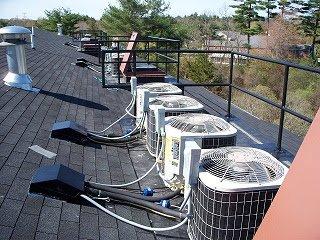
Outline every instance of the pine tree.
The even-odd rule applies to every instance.
[[[290,7],[291,3],[289,0],[279,0],[278,4],[281,11],[281,17],[283,18],[285,13],[287,12],[289,7]]]
[[[254,35],[261,33],[262,29],[261,25],[260,25],[259,21],[263,19],[263,18],[259,16],[258,11],[261,10],[261,6],[257,0],[244,0],[238,5],[231,5],[231,7],[236,9],[235,12],[234,16],[233,16],[238,28],[243,35],[244,33],[247,37],[247,44],[248,54],[250,50],[250,37]]]
[[[150,35],[181,39],[185,37],[184,29],[176,23],[176,20],[165,13],[169,6],[164,0],[119,0],[119,5],[117,6],[109,5],[105,10],[101,18],[102,27],[111,35],[118,34],[125,34],[130,35],[132,31],[137,31],[142,36],[146,36]]]
[[[298,9],[301,21],[300,26],[306,36],[308,36],[312,38],[312,57],[315,61],[316,60],[316,56],[315,47],[317,39],[320,35],[320,0],[309,0],[305,1],[295,1],[294,3],[298,5]]]
[[[270,19],[276,16],[278,14],[273,11],[274,10],[277,8],[276,1],[277,0],[261,0],[260,3],[262,9],[265,10],[266,10],[267,15],[266,20],[267,18],[267,34],[268,32],[270,23]]]
[[[76,29],[75,24],[79,22],[80,21],[85,21],[90,18],[87,16],[76,13],[72,13],[70,9],[61,8],[57,8],[50,11],[46,10],[45,11],[46,18],[38,19],[37,24],[38,27],[45,29],[49,31],[57,31],[57,23],[62,23],[63,33],[67,35],[72,35],[75,31]]]

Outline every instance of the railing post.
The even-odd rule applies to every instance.
[[[168,56],[168,51],[167,53],[168,49],[168,43],[169,42],[165,41],[165,48],[166,50],[165,55]],[[168,70],[168,66],[167,59],[168,61],[167,57],[166,59],[165,62],[166,60],[165,67],[165,72],[167,75]]]
[[[120,41],[117,41],[117,71],[118,75],[117,73],[118,80],[118,84],[120,84]]]
[[[150,48],[150,41],[147,42],[147,48],[148,50],[147,55],[147,59],[149,65],[150,59],[150,50],[149,52]]]
[[[133,50],[133,73],[135,77],[136,75],[136,51]]]
[[[101,58],[102,62],[101,60],[102,68],[102,85],[104,88],[106,84],[105,77],[105,54],[107,54],[103,51],[101,52],[102,60]]]
[[[178,52],[177,57],[178,61],[177,66],[177,81],[179,84],[180,76],[180,46],[181,48],[180,43],[180,42],[179,40],[177,47]]]
[[[280,118],[278,135],[277,150],[280,151],[281,151],[282,145],[282,140],[284,124],[285,110],[287,94],[288,81],[289,77],[289,66],[287,65],[285,65],[285,69],[283,87],[282,98],[281,109]]]
[[[158,62],[159,61],[158,54],[158,52],[156,52],[156,65],[158,69],[159,65]],[[156,51],[160,50],[159,49],[159,43],[160,42],[156,41]]]
[[[228,95],[228,101],[227,118],[230,119],[231,117],[231,111],[232,95],[232,90],[233,76],[233,72],[234,58],[234,54],[235,53],[231,52],[230,59],[230,64],[229,62],[230,67],[229,72],[229,78]]]
[[[185,93],[185,86],[183,85],[181,85],[182,95],[186,94]]]
[[[101,49],[102,45],[100,41],[98,41],[98,48],[99,46],[98,55],[98,62],[101,63],[101,57],[102,57],[101,53]]]
[[[144,51],[145,49],[144,55],[144,59],[148,58],[147,57],[147,42],[145,42],[144,45]]]

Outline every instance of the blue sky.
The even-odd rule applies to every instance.
[[[46,0],[0,0],[0,18],[16,18],[14,17],[23,18],[24,16],[27,18],[36,19],[44,16],[44,10],[50,10],[54,8],[61,7],[70,8],[74,12],[88,15],[97,19],[101,17],[102,12],[106,8],[108,4],[116,4],[118,0]],[[229,14],[233,11],[227,6],[232,3],[232,0],[166,0],[170,5],[171,7],[168,13],[174,16],[180,15],[181,16],[188,15],[195,12],[200,13],[205,13],[218,14],[218,15],[228,9]]]

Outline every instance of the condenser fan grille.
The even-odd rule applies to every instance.
[[[280,179],[284,174],[284,170],[279,162],[275,161],[273,157],[266,153],[257,149],[237,147],[231,147],[227,148],[222,148],[211,151],[202,156],[201,163],[203,168],[208,172],[224,181],[226,180],[239,183],[266,183]]]
[[[209,133],[207,134],[214,133],[224,131],[226,131],[230,129],[230,125],[222,119],[208,114],[202,114],[193,113],[189,114],[185,114],[175,118],[173,120],[170,124],[171,126],[184,132],[201,133]]]
[[[201,108],[203,107],[199,102],[192,98],[186,96],[178,95],[167,95],[163,96],[160,96],[155,98],[150,101],[149,105],[153,105],[162,106],[166,108],[186,108],[197,107]]]
[[[136,88],[140,88],[148,90],[151,92],[155,92],[157,93],[159,92],[172,93],[170,92],[175,93],[181,92],[181,88],[180,90],[177,86],[167,83],[148,83],[139,86]]]

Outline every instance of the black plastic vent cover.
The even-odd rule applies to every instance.
[[[45,166],[38,169],[32,178],[30,185],[29,192],[30,193],[38,194],[53,198],[76,203],[79,201],[79,195],[84,192],[84,185],[85,175],[63,165],[57,165]]]
[[[51,137],[77,143],[82,144],[87,141],[88,141],[87,136],[87,129],[84,127],[75,122],[71,121],[66,121],[62,122],[58,122],[54,123],[51,133]]]

